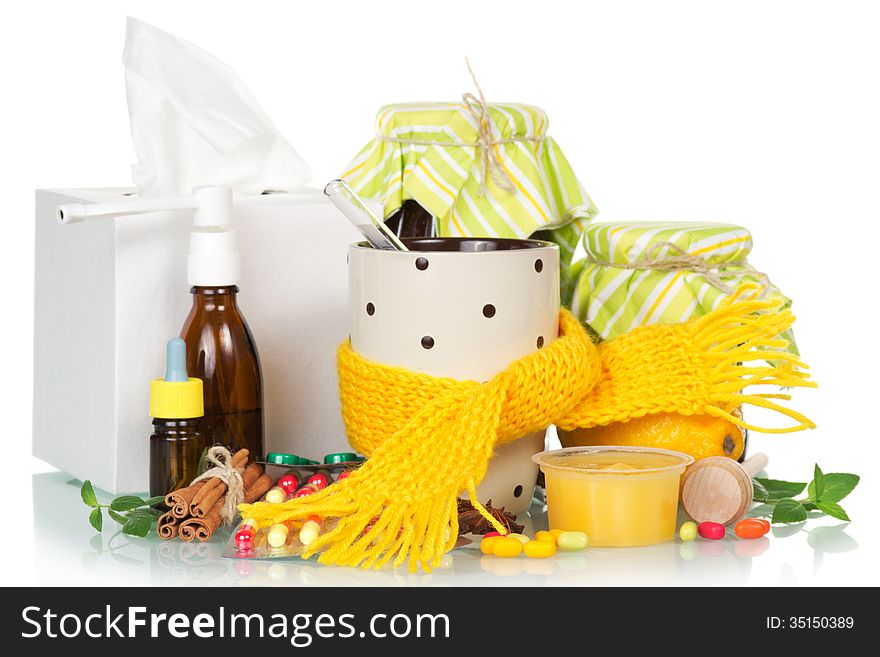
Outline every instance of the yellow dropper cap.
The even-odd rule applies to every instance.
[[[164,379],[154,379],[150,385],[150,413],[152,417],[163,419],[189,419],[202,417],[204,413],[203,383],[201,379],[188,377],[186,367],[186,344],[181,338],[172,338],[166,345],[166,371]]]

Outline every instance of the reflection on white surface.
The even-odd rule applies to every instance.
[[[541,585],[564,586],[652,585],[791,585],[811,583],[829,561],[849,558],[840,555],[858,549],[858,544],[847,532],[848,523],[822,524],[826,520],[774,527],[770,536],[748,541],[729,537],[721,541],[672,542],[644,548],[594,548],[578,553],[560,553],[549,559],[505,559],[482,555],[475,544],[446,554],[442,566],[431,573],[409,573],[406,569],[373,571],[319,566],[314,560],[247,561],[220,558],[228,532],[219,532],[209,543],[184,543],[177,539],[165,542],[155,537],[141,539],[122,536],[116,523],[105,517],[104,533],[98,535],[87,522],[88,511],[81,501],[78,482],[61,473],[33,475],[34,539],[37,584],[196,586],[232,585],[249,586],[482,586]],[[535,504],[525,521],[527,535],[546,527],[546,516],[540,504]]]

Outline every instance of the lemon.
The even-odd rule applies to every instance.
[[[727,420],[708,415],[686,416],[674,413],[659,413],[622,422],[568,432],[559,431],[560,441],[564,447],[601,445],[651,447],[667,449],[686,453],[698,460],[710,456],[726,456],[737,460],[744,453],[745,431]]]

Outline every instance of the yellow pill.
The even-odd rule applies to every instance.
[[[682,524],[679,530],[679,536],[682,542],[689,542],[693,541],[697,538],[698,530],[698,526],[693,522],[687,521]]]
[[[549,542],[555,546],[556,542],[556,536],[549,531],[538,531],[535,536],[535,540]]]
[[[307,546],[313,543],[318,537],[320,533],[320,525],[316,522],[312,520],[307,520],[303,525],[299,533],[299,540],[303,545]]]
[[[585,549],[588,544],[588,537],[586,533],[575,531],[564,531],[559,534],[557,538],[557,544],[560,550],[565,551],[579,551]]]
[[[555,543],[545,540],[533,540],[528,542],[523,546],[523,550],[527,557],[534,558],[547,558],[553,556],[556,552],[556,547]]]
[[[497,557],[507,558],[519,556],[523,551],[523,544],[515,538],[506,536],[504,537],[498,537],[496,541],[492,544],[492,554]]]
[[[286,494],[282,488],[278,487],[274,487],[267,492],[265,496],[265,501],[270,503],[277,504],[284,502],[286,498]]]
[[[272,526],[267,535],[267,541],[270,546],[274,548],[278,548],[284,546],[287,540],[289,530],[287,526],[283,524],[277,524]]]
[[[483,538],[480,543],[480,549],[483,554],[489,555],[493,554],[493,544],[501,537],[497,536],[492,536]]]
[[[522,534],[516,533],[512,533],[507,535],[518,540],[524,545],[530,541],[530,539],[526,536]]]
[[[553,535],[557,542],[558,544],[558,540],[561,533],[562,534],[564,530],[558,529],[550,529],[549,532]]]

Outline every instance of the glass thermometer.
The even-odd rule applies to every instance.
[[[407,247],[399,239],[369,207],[351,188],[346,182],[340,179],[331,180],[325,187],[324,193],[331,201],[365,237],[374,248],[386,250],[408,251]]]

